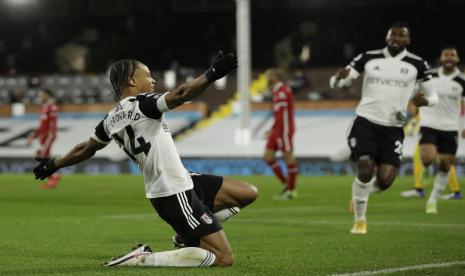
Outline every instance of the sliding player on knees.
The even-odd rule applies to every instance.
[[[210,69],[200,76],[177,87],[174,91],[163,93],[154,93],[155,82],[147,66],[135,60],[122,60],[112,65],[110,72],[110,79],[114,89],[116,105],[98,125],[90,139],[77,145],[65,155],[54,159],[44,158],[34,170],[35,178],[43,179],[51,175],[60,168],[70,166],[87,160],[113,140],[138,166],[143,173],[144,177],[146,195],[161,218],[166,221],[183,240],[185,248],[170,251],[153,252],[148,245],[140,244],[132,251],[121,257],[114,258],[107,262],[106,266],[165,266],[186,267],[229,266],[233,264],[234,257],[228,240],[220,222],[237,213],[238,210],[253,202],[257,196],[257,189],[249,184],[216,176],[191,174],[184,168],[165,120],[165,113],[195,98],[208,88],[213,82],[229,73],[237,67],[237,57],[232,52],[224,56],[221,51]]]
[[[366,212],[370,192],[383,191],[391,186],[397,175],[401,161],[404,135],[403,127],[406,117],[408,103],[411,97],[413,102],[416,106],[434,106],[438,101],[438,97],[435,91],[427,63],[421,58],[407,51],[406,47],[410,44],[410,31],[406,25],[397,23],[391,26],[387,33],[386,40],[387,48],[365,52],[356,57],[347,67],[339,69],[337,73],[329,80],[331,88],[341,88],[349,85],[363,72],[362,98],[356,110],[356,117],[348,137],[348,141],[351,151],[351,159],[356,162],[357,170],[357,176],[352,183],[352,199],[354,211],[354,224],[350,232],[354,234],[367,234]],[[417,82],[425,93],[414,94],[415,86]]]

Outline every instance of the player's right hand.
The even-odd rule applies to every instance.
[[[237,57],[235,53],[229,53],[225,55],[224,55],[222,51],[219,51],[217,56],[215,60],[211,66],[210,69],[205,72],[205,77],[206,77],[208,81],[213,82],[223,77],[236,68],[237,68]]]
[[[350,72],[350,68],[340,68],[336,73],[335,77],[337,78],[335,79],[341,80],[339,79],[344,79],[348,76]]]
[[[33,133],[29,135],[27,139],[27,145],[29,145],[29,147],[32,143],[34,139],[34,133]]]
[[[271,134],[271,130],[269,130],[265,132],[264,135],[264,139],[269,139],[269,138]]]
[[[412,99],[412,102],[415,106],[419,107],[423,106],[427,106],[428,104],[428,100],[426,96],[423,92],[417,92]]]
[[[42,180],[48,177],[58,170],[55,166],[54,162],[54,158],[42,158],[36,157],[35,159],[40,162],[33,170],[34,175],[35,179],[39,179]]]

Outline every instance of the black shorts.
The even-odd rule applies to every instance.
[[[420,127],[420,138],[419,145],[426,144],[432,144],[436,146],[438,153],[456,155],[457,150],[458,146],[458,131],[443,131],[427,127]]]
[[[403,127],[394,127],[384,126],[373,123],[362,117],[357,116],[354,122],[348,137],[348,143],[351,150],[351,160],[356,162],[362,159],[369,159],[374,161],[378,164],[389,164],[399,168],[402,159],[402,154],[404,135]]]
[[[150,199],[153,206],[161,218],[171,225],[175,232],[181,236],[184,241],[186,246],[199,246],[201,238],[209,234],[220,231],[222,228],[213,213],[214,200],[223,182],[223,178],[218,176],[191,174],[192,179],[194,183],[194,188],[177,194],[166,197],[156,198]]]

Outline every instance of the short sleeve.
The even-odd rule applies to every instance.
[[[100,143],[105,144],[107,144],[111,142],[111,138],[108,135],[105,129],[104,124],[104,120],[103,120],[96,126],[94,134],[90,137]]]
[[[151,93],[149,94],[142,94],[137,96],[136,99],[139,103],[139,108],[143,114],[149,118],[154,119],[159,119],[166,110],[160,110],[159,106],[161,106],[157,103],[160,99],[164,101],[164,97],[165,93]]]
[[[460,74],[461,75],[456,76],[453,80],[459,84],[461,86],[462,90],[462,97],[465,97],[465,78],[464,76]]]
[[[420,83],[421,82],[427,81],[432,79],[432,72],[427,62],[428,61],[422,60],[418,63],[417,68],[418,72],[417,75],[417,79]]]
[[[352,60],[349,65],[351,67],[354,69],[360,74],[364,71],[365,64],[366,64],[368,59],[366,53],[361,53]]]

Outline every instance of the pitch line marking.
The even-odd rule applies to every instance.
[[[232,220],[233,221],[251,222],[260,223],[260,222],[267,223],[286,223],[298,225],[319,225],[323,224],[332,225],[350,225],[352,222],[352,220],[341,220],[337,221],[333,220],[323,220],[303,221],[299,221],[287,219],[270,219],[240,218],[238,217]],[[369,222],[369,225],[390,226],[403,226],[410,227],[414,226],[425,227],[434,227],[457,228],[465,228],[465,224],[446,224],[424,223],[413,223],[391,222],[382,221],[378,222]],[[122,214],[106,215],[98,217],[104,219],[133,219],[137,220],[142,219],[147,219],[157,217],[155,213],[140,213],[136,214]]]
[[[236,218],[231,221],[251,221],[255,223],[261,223],[259,222],[270,223],[286,223],[298,225],[318,225],[323,224],[334,225],[338,225],[345,224],[350,225],[354,222],[352,220],[348,221],[341,220],[337,221],[331,220],[319,220],[305,221],[301,221],[286,219],[266,219]],[[423,223],[413,223],[391,222],[368,222],[368,225],[394,226],[405,226],[409,227],[413,226],[432,227],[461,228],[465,228],[465,224],[445,224]]]
[[[417,270],[421,270],[435,268],[440,268],[453,266],[460,265],[464,265],[465,261],[454,261],[456,262],[434,263],[408,266],[402,267],[385,269],[369,271],[364,271],[351,273],[333,274],[329,275],[332,276],[364,276],[371,275],[386,274],[406,271]]]

